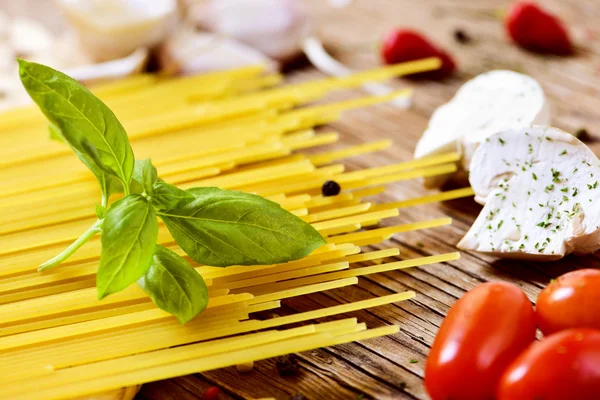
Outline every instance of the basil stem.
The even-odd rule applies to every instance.
[[[67,259],[88,241],[92,237],[102,231],[103,219],[99,219],[78,238],[62,252],[53,258],[45,262],[38,267],[38,271],[43,271],[51,268],[63,262]]]

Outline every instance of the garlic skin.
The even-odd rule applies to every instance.
[[[66,16],[71,26],[75,29],[84,50],[90,54],[94,61],[104,61],[127,57],[140,47],[152,47],[162,42],[174,28],[178,20],[178,6],[176,0],[154,0],[150,1],[138,0],[56,0]]]
[[[208,33],[198,32],[190,27],[185,27],[176,32],[160,47],[159,60],[161,68],[169,72],[184,75],[190,75],[198,73],[231,69],[253,65],[263,65],[267,71],[277,71],[278,64],[257,50],[235,40]]]
[[[192,6],[189,11],[189,18],[204,28],[213,32],[245,43],[274,59],[283,62],[292,59],[301,52],[303,40],[307,37],[310,32],[308,17],[300,9],[298,1],[291,0],[211,0],[207,3]]]

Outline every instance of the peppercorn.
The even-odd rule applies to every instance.
[[[293,376],[297,374],[299,370],[299,366],[297,356],[293,354],[286,355],[280,356],[275,359],[277,369],[280,376]]]
[[[471,42],[471,38],[464,30],[460,29],[456,29],[454,32],[454,37],[457,42],[461,44],[467,44]]]
[[[574,136],[583,142],[586,142],[591,141],[592,138],[587,129],[582,127],[583,128],[579,128],[574,134]]]
[[[341,190],[341,187],[337,182],[333,181],[327,181],[323,184],[322,189],[322,195],[325,197],[331,196],[335,196],[339,194]]]

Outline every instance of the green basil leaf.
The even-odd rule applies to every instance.
[[[60,132],[60,130],[54,125],[50,123],[48,125],[50,139],[63,143],[66,143],[66,141]]]
[[[102,206],[103,205],[96,204],[95,207],[95,212],[98,219],[103,219],[106,213],[106,207]]]
[[[62,73],[44,65],[30,62],[19,59],[19,72],[22,83],[30,96],[49,120],[58,130],[69,145],[88,167],[93,163],[99,169],[120,179],[124,185],[129,185],[134,166],[134,156],[124,129],[112,111],[86,88],[75,80]]]
[[[108,199],[111,194],[119,193],[123,193],[123,186],[119,179],[114,176],[107,173],[103,171],[100,171],[101,176],[100,176],[99,180],[103,197],[103,203],[108,205]]]
[[[193,318],[205,309],[208,303],[208,289],[201,275],[197,272],[181,257],[175,253],[159,245],[156,245],[150,267],[146,273],[138,280],[138,284],[152,299],[158,307],[176,316],[180,323],[185,323]]]
[[[188,255],[197,262],[213,266],[268,264],[280,263],[298,259],[306,256],[325,243],[323,237],[310,225],[273,202],[256,195],[236,191],[224,190],[217,188],[196,188],[186,191],[194,197],[182,200],[174,207],[157,212],[177,242]],[[184,196],[176,196],[180,199]]]
[[[195,199],[195,196],[189,192],[178,188],[159,179],[153,184],[153,195],[152,200],[154,207],[158,210],[168,210],[182,207],[191,202]]]
[[[112,204],[105,214],[101,239],[102,247],[100,265],[97,274],[97,291],[99,299],[124,289],[144,275],[149,268],[158,234],[158,225],[154,209],[143,196],[136,194],[131,194]]]
[[[99,167],[94,160],[84,153],[80,153],[76,148],[71,147],[72,149],[80,159],[90,170],[94,174],[100,185],[103,199],[103,204],[108,204],[108,200],[111,194],[123,192],[123,187],[118,178],[105,172],[101,169]],[[58,127],[50,123],[49,125],[50,135],[52,139],[69,144],[65,139]]]
[[[145,160],[136,160],[135,163],[133,175],[133,180],[141,184],[146,194],[151,195],[153,194],[153,185],[157,179],[157,170],[152,164],[150,158]]]

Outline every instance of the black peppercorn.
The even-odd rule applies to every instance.
[[[335,196],[339,194],[341,190],[341,187],[337,182],[333,181],[327,181],[323,184],[322,189],[322,195],[325,197],[331,196]]]
[[[280,376],[292,376],[297,374],[299,369],[299,365],[298,363],[297,356],[293,354],[286,355],[280,356],[275,359],[276,367]]]
[[[574,136],[583,142],[587,142],[591,141],[592,137],[586,128],[580,128],[573,134]]]
[[[466,44],[470,42],[471,42],[471,38],[466,34],[466,32],[460,29],[456,29],[454,32],[454,37],[456,41],[462,44]]]

